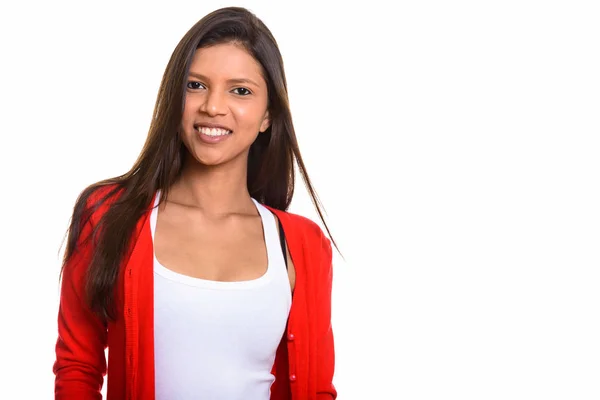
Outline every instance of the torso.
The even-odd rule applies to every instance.
[[[200,396],[217,400],[250,398],[266,400],[270,398],[270,388],[275,378],[272,372],[276,351],[284,335],[291,306],[292,272],[287,272],[278,234],[277,219],[268,209],[253,200],[256,213],[241,213],[219,218],[208,218],[193,208],[177,204],[155,209],[151,215],[151,229],[154,239],[154,322],[156,399],[186,398]]]

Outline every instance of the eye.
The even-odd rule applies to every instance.
[[[204,85],[199,82],[195,81],[188,81],[187,86],[190,89],[199,89],[204,88]]]
[[[234,89],[234,92],[239,95],[244,96],[246,96],[253,93],[248,89],[243,87],[239,87],[239,88]]]

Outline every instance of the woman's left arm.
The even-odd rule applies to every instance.
[[[317,400],[336,400],[337,393],[332,381],[334,372],[335,362],[334,341],[331,323],[331,301],[333,272],[332,267],[332,249],[330,240],[323,235],[321,240],[322,244],[320,261],[319,277],[317,297],[317,330],[318,335],[317,340],[317,360],[318,365],[317,376]]]

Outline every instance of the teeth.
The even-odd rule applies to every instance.
[[[231,133],[231,131],[223,129],[217,128],[198,127],[197,129],[199,132],[208,136],[221,136],[226,135]]]

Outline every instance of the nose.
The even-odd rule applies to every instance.
[[[211,116],[221,115],[226,113],[226,101],[222,92],[211,90],[213,91],[208,91],[202,104],[200,110],[205,113]]]

